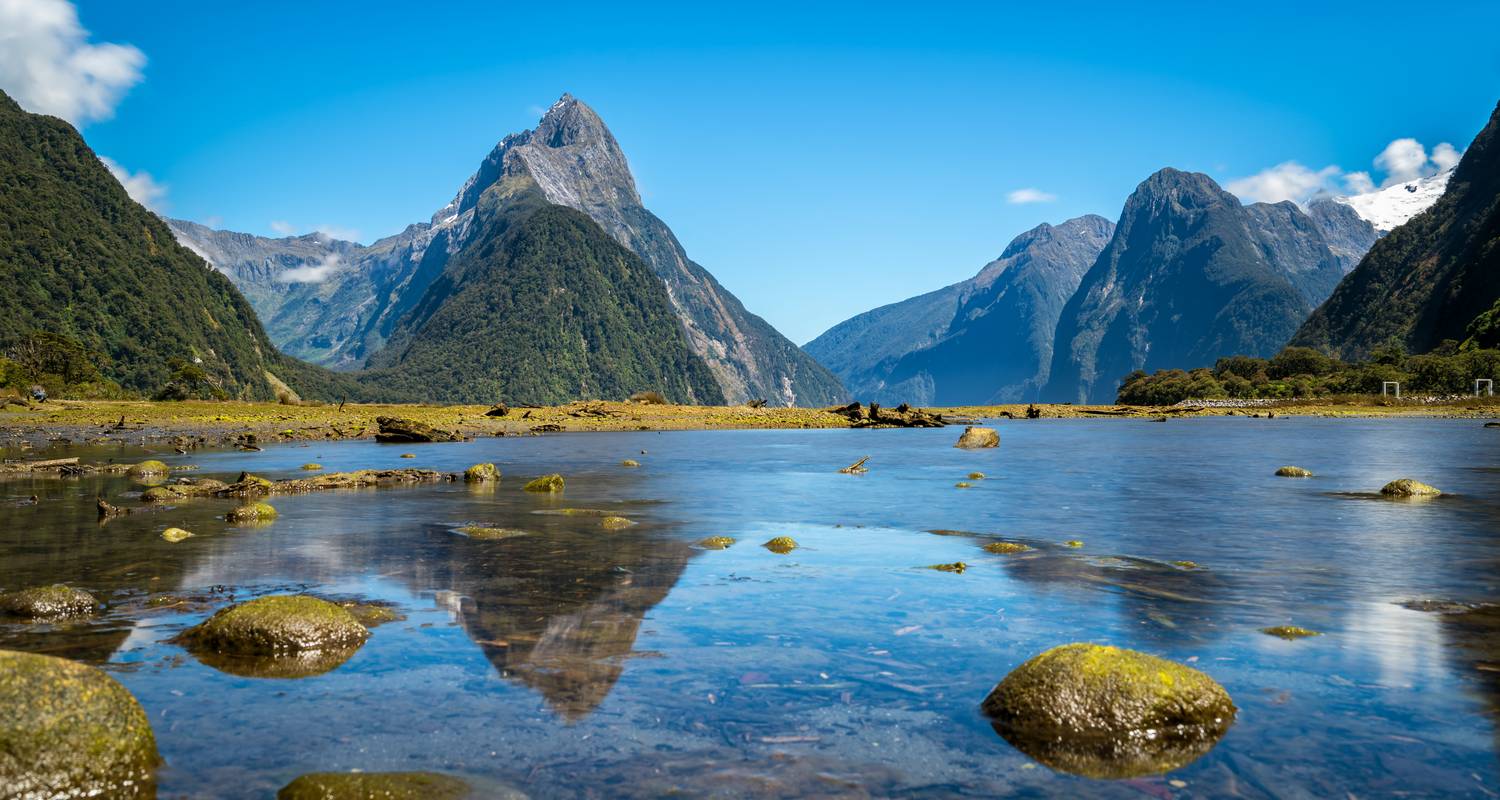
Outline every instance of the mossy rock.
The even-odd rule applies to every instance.
[[[127,475],[132,477],[153,476],[166,475],[170,470],[169,466],[163,462],[158,460],[146,460],[133,465],[127,469]]]
[[[229,654],[277,656],[305,651],[357,647],[368,638],[368,631],[346,608],[326,600],[303,595],[276,595],[259,598],[220,610],[207,620],[184,633],[184,640],[196,649]]]
[[[186,539],[194,536],[194,534],[184,529],[175,527],[170,527],[161,532],[161,538],[170,543],[178,543]]]
[[[475,464],[464,471],[464,481],[471,483],[482,483],[498,481],[501,477],[501,473],[494,463],[487,462]]]
[[[1441,491],[1435,487],[1410,478],[1404,478],[1389,482],[1380,490],[1381,494],[1388,497],[1414,498],[1421,497],[1434,497],[1440,495]]]
[[[431,772],[326,772],[304,774],[277,792],[277,800],[458,800],[479,796],[466,782],[455,777]],[[523,800],[526,795],[507,788],[485,787],[483,796],[503,800]]]
[[[1284,477],[1305,478],[1314,476],[1311,471],[1301,467],[1288,465],[1278,468],[1275,472],[1276,476]]]
[[[619,530],[631,527],[637,523],[625,517],[612,515],[600,518],[600,526],[607,530]]]
[[[978,449],[999,447],[999,433],[993,428],[969,426],[961,435],[955,447],[965,449]]]
[[[1200,565],[1195,562],[1187,560],[1177,560],[1171,562],[1172,565],[1181,568],[1181,569],[1192,570],[1200,569]]]
[[[458,531],[469,538],[484,541],[496,541],[529,535],[528,531],[517,529],[475,525],[459,527]]]
[[[0,790],[9,798],[77,798],[86,797],[141,798],[155,797],[153,773],[161,761],[147,715],[133,696],[113,678],[98,669],[57,657],[0,650],[0,765]]]
[[[300,469],[306,471],[319,471],[325,468],[322,465],[314,462],[309,462],[301,466]]]
[[[549,474],[537,478],[524,485],[523,489],[528,492],[541,493],[558,493],[564,490],[565,482],[563,477],[559,474]]]
[[[226,515],[226,520],[230,522],[265,522],[275,519],[278,513],[274,507],[264,502],[256,502],[237,507],[229,511]]]
[[[930,565],[924,568],[938,571],[963,574],[968,567],[966,562],[955,562]]]
[[[339,604],[346,609],[359,623],[369,629],[380,625],[405,619],[393,606],[384,603],[370,602],[344,602]]]
[[[1032,548],[1026,545],[1012,542],[996,541],[984,545],[983,549],[987,552],[997,554],[1013,554],[1030,551]]]
[[[977,472],[972,472],[967,475],[969,480],[982,480],[986,478],[986,476],[984,473],[975,471]]]
[[[733,537],[723,536],[711,536],[699,540],[696,544],[700,548],[716,550],[721,550],[726,549],[734,545],[736,541]]]
[[[416,456],[412,453],[403,453],[398,457],[405,459],[414,459]]]
[[[1064,543],[1066,547],[1073,548],[1083,548],[1085,544],[1082,540],[1078,540],[1069,540]]]
[[[971,484],[968,482],[963,481],[955,483],[955,488],[966,489],[971,488]]]
[[[991,718],[998,733],[1021,751],[1052,768],[1089,777],[1114,779],[1162,773],[1184,766],[1208,751],[1232,724],[1237,710],[1227,692],[1209,676],[1184,665],[1135,651],[1085,643],[1074,643],[1047,650],[1017,667],[987,695],[981,707]]]
[[[0,614],[39,620],[58,619],[92,613],[100,603],[89,593],[59,583],[49,586],[29,588],[0,595]]]
[[[141,498],[143,502],[150,503],[165,503],[185,499],[187,495],[175,489],[165,486],[154,486],[145,490],[142,494]]]
[[[567,508],[545,509],[540,509],[530,512],[538,515],[577,516],[610,516],[614,513],[608,510],[583,508],[565,507]]]
[[[786,554],[791,552],[796,549],[799,545],[792,537],[786,536],[777,536],[761,545],[771,551],[778,554]]]
[[[631,459],[626,459],[621,462],[621,467],[634,468],[641,466],[638,461]]]
[[[1303,638],[1313,637],[1323,635],[1319,632],[1300,627],[1288,625],[1274,626],[1261,629],[1262,633],[1291,641]]]

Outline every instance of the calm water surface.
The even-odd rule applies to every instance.
[[[101,665],[126,685],[148,710],[167,764],[159,776],[161,796],[266,797],[300,773],[324,770],[433,770],[505,782],[536,796],[948,796],[1259,797],[1498,796],[1496,710],[1500,705],[1500,635],[1396,604],[1414,598],[1500,602],[1500,433],[1463,420],[1199,419],[1159,423],[1121,420],[1002,423],[999,450],[956,451],[957,429],[573,434],[423,446],[344,442],[164,458],[230,481],[242,469],[281,479],[309,460],[333,470],[418,466],[450,471],[493,460],[505,474],[497,488],[445,484],[272,497],[281,517],[265,528],[233,528],[221,520],[231,502],[206,498],[98,524],[92,502],[97,493],[132,506],[126,478],[0,481],[0,590],[65,580],[107,601],[106,614],[64,626],[0,623],[0,647],[50,653]],[[1078,640],[1125,646],[1192,663],[1224,684],[1241,709],[1237,723],[1207,756],[1167,775],[1103,782],[1051,771],[1005,743],[978,712],[979,701],[1010,669],[1047,647]],[[299,679],[241,677],[206,666],[168,639],[227,602],[285,590],[394,602],[406,619],[379,627],[352,658],[328,674]],[[1431,482],[1453,495],[1422,504],[1354,497],[1404,475]],[[619,533],[600,530],[597,518],[533,513],[563,506],[614,510],[640,523]],[[567,475],[567,492],[555,499],[521,492],[524,480],[553,470]],[[505,541],[473,541],[453,531],[471,521],[529,531]],[[1288,643],[1257,629],[1296,623],[1326,635]],[[980,549],[996,537],[1028,544],[1035,550],[1006,557]],[[736,547],[708,552],[691,544],[710,534],[736,537]],[[788,534],[803,546],[777,556],[758,544]],[[1273,478],[1282,463],[1312,468],[1313,480]],[[198,534],[176,545],[158,538],[169,524]],[[836,469],[868,454],[869,475],[839,475]],[[964,575],[920,568],[954,560],[971,565]],[[136,461],[138,447],[84,455]],[[185,605],[151,605],[164,593],[195,598]],[[972,470],[989,476],[966,490],[953,486]]]

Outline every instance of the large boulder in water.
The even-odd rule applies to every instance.
[[[482,483],[500,480],[501,474],[495,464],[488,462],[476,464],[465,470],[464,476],[465,482],[476,483]]]
[[[243,655],[277,655],[329,648],[358,647],[368,636],[368,630],[344,607],[322,599],[300,595],[272,595],[220,610],[207,620],[184,633],[184,638],[196,647],[219,652]]]
[[[1392,481],[1381,488],[1381,494],[1390,497],[1431,497],[1441,495],[1440,490],[1430,485],[1408,478]]]
[[[968,426],[954,446],[958,448],[970,449],[993,448],[998,446],[1000,441],[998,433],[995,429],[986,427]]]
[[[379,429],[375,438],[378,442],[395,443],[428,442],[445,442],[462,441],[463,437],[458,433],[436,429],[429,425],[412,419],[384,416],[375,418]]]
[[[98,605],[98,601],[89,593],[60,584],[50,586],[29,588],[0,595],[0,614],[42,620],[63,618],[91,613]]]
[[[155,796],[152,772],[160,761],[148,717],[134,697],[114,679],[98,669],[64,659],[28,653],[0,650],[0,763],[0,788],[8,798],[79,797],[142,798]]]
[[[982,708],[993,720],[996,731],[1016,748],[1052,768],[1095,778],[1119,778],[1161,773],[1181,767],[1207,752],[1231,725],[1237,711],[1226,690],[1206,674],[1180,664],[1135,651],[1085,643],[1074,643],[1050,649],[1023,663],[1002,680],[984,700]]]

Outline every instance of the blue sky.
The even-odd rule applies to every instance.
[[[800,344],[850,315],[970,276],[1025,228],[1090,212],[1114,218],[1134,185],[1163,165],[1206,172],[1225,184],[1292,161],[1336,190],[1357,170],[1386,179],[1372,161],[1395,139],[1465,147],[1500,99],[1500,4],[1257,3],[1252,14],[1220,4],[1044,4],[920,5],[532,3],[207,3],[80,0],[76,14],[84,30],[60,48],[116,43],[139,51],[105,50],[97,60],[109,61],[68,107],[94,149],[134,175],[132,187],[168,214],[259,234],[327,228],[370,241],[427,217],[448,200],[499,138],[527,127],[563,91],[571,92],[598,110],[627,152],[647,205],[672,227],[692,255],[757,312]],[[5,42],[1,31],[0,86],[15,94],[24,82],[67,81],[67,76],[2,63],[39,36]],[[25,0],[19,4],[50,13],[66,0]],[[1027,189],[1046,202],[1011,203],[1012,193]]]

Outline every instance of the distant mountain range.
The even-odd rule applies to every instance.
[[[1500,109],[1499,105],[1443,184],[1446,190],[1435,203],[1383,237],[1296,334],[1292,343],[1314,347],[1350,360],[1366,357],[1377,347],[1393,342],[1413,353],[1428,352],[1446,340],[1463,341],[1472,337],[1485,346],[1500,346]],[[1436,185],[1436,179],[1429,179],[1428,188]]]
[[[418,305],[455,257],[486,228],[490,211],[480,201],[491,189],[524,176],[545,202],[578,210],[645,262],[660,280],[689,350],[707,366],[726,402],[763,399],[778,405],[826,405],[845,399],[844,388],[834,376],[760,318],[750,313],[706,271],[688,258],[671,230],[643,206],[622,151],[596,112],[566,94],[547,111],[536,129],[504,137],[449,203],[425,221],[367,247],[310,236],[275,239],[211,230],[189,222],[173,221],[173,229],[182,242],[210,260],[241,286],[265,319],[275,342],[289,353],[342,370],[390,363],[390,356],[372,359]]]
[[[830,329],[806,346],[808,353],[830,365],[857,397],[887,403],[909,402],[927,405],[952,405],[1015,401],[1031,395],[1046,382],[1051,361],[1054,328],[1062,308],[1111,236],[1115,225],[1102,217],[1088,215],[1053,226],[1045,223],[1017,237],[973,278],[927,294],[861,314]]]

